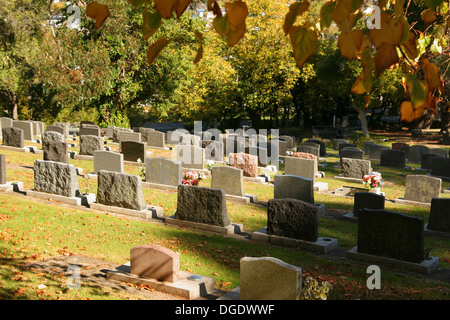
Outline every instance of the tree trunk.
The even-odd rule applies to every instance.
[[[12,119],[14,120],[18,120],[18,107],[17,100],[14,96],[12,103]]]
[[[358,108],[357,110],[358,114],[358,119],[360,120],[362,129],[362,133],[364,138],[368,138],[369,136],[368,126],[366,114],[366,110],[365,108],[361,109]]]

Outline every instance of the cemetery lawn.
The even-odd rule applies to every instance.
[[[319,281],[328,281],[334,286],[327,299],[345,300],[350,299],[381,299],[448,300],[450,293],[448,274],[450,267],[450,239],[425,237],[424,247],[433,256],[439,257],[439,264],[446,272],[446,282],[441,273],[431,276],[414,275],[382,269],[380,290],[368,290],[366,286],[368,275],[366,271],[367,265],[345,261],[345,252],[357,244],[357,224],[340,218],[353,209],[353,199],[315,192],[315,202],[325,204],[327,213],[319,218],[319,236],[337,238],[339,247],[337,252],[327,255],[267,245],[236,236],[227,237],[167,226],[162,223],[148,222],[106,214],[99,211],[77,208],[52,201],[40,200],[18,194],[0,193],[0,299],[52,300],[61,299],[143,299],[143,295],[135,295],[129,292],[92,284],[84,278],[80,289],[67,289],[68,274],[60,272],[44,272],[28,268],[27,263],[44,262],[53,257],[83,256],[101,260],[116,266],[128,262],[131,248],[137,245],[151,243],[164,246],[180,254],[180,269],[198,274],[213,277],[217,288],[226,291],[239,287],[239,259],[245,256],[257,257],[270,256],[302,268],[304,277],[310,276]],[[37,159],[42,159],[43,155],[2,150],[7,160],[7,181],[23,181],[25,190],[34,188],[33,162]],[[249,234],[266,226],[267,220],[267,208],[259,205],[246,205],[227,201],[228,214],[232,223],[241,223]],[[384,192],[388,201],[403,197],[405,178],[412,171],[383,167],[373,160],[372,165],[375,171],[381,172],[385,181]],[[176,192],[143,188],[146,204],[164,207],[164,216],[173,216],[176,210]],[[333,167],[340,162],[336,151],[329,149],[331,155],[319,170],[325,172],[325,177],[316,180],[328,183],[328,189],[333,190],[345,186],[363,187],[359,184],[335,179],[341,169]],[[266,201],[273,198],[273,185],[244,182],[245,193],[257,194],[259,200]],[[427,224],[429,212],[426,208],[400,205],[386,201],[386,209],[423,218]],[[97,193],[97,181],[78,175],[80,192]],[[93,172],[93,161],[68,159],[70,163],[88,173]],[[125,173],[140,174],[139,165],[125,165]],[[153,149],[154,156],[170,157],[170,151]],[[208,188],[212,180],[208,178],[199,184]],[[443,180],[442,191],[450,187],[450,183]],[[283,174],[283,165],[279,171],[271,174]],[[442,193],[441,197],[450,197],[449,193]]]

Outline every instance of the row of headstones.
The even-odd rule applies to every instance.
[[[271,257],[244,257],[240,259],[240,279],[239,296],[235,296],[241,300],[299,300],[302,290],[302,268],[286,263],[279,259]],[[175,252],[167,248],[153,244],[137,245],[130,249],[129,273],[134,276],[139,278],[155,280],[161,282],[165,282],[174,284],[183,280],[187,276],[180,272],[180,256]],[[225,299],[229,299],[227,294]]]
[[[450,212],[448,209],[450,205],[450,198],[433,197],[437,194],[434,191],[434,194],[427,194],[425,201],[430,203],[430,211],[428,223],[425,229],[429,230],[448,233],[450,234]],[[385,210],[385,199],[384,195],[367,192],[356,192],[354,196],[354,205],[352,213],[354,217],[358,217],[362,209]],[[409,197],[413,197],[416,201],[418,196],[424,196],[423,192],[414,189],[406,194]],[[416,183],[420,177],[410,176],[409,181],[410,184]]]

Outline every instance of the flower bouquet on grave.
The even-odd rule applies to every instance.
[[[381,174],[378,172],[373,172],[369,174],[364,176],[363,179],[363,185],[369,190],[376,188],[382,188],[384,184]]]
[[[206,178],[205,174],[202,172],[199,173],[194,171],[188,171],[183,173],[183,177],[182,184],[189,185],[194,185],[194,186],[198,185],[200,181]]]

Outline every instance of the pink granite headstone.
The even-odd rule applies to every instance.
[[[174,252],[164,247],[158,245],[154,245],[141,245],[133,247],[130,251],[130,273],[142,277],[153,279],[160,281],[165,281],[173,283],[178,281],[179,267],[179,256]]]
[[[257,177],[258,175],[258,156],[242,153],[230,153],[229,156],[229,165],[233,167],[238,168],[243,170],[243,176],[252,177]]]

